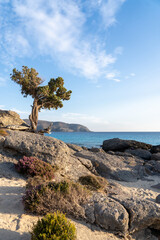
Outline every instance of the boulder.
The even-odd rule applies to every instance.
[[[113,199],[110,198],[99,194],[96,194],[85,207],[86,216],[89,222],[94,223],[107,230],[116,232],[120,232],[124,234],[128,231],[129,216],[127,212],[123,206],[118,202]]]
[[[122,192],[121,194],[113,197],[115,200],[120,202],[128,212],[130,217],[130,229],[129,227],[130,233],[142,230],[142,229],[151,228],[155,229],[160,230],[160,208],[157,203],[153,202],[148,200],[131,197],[130,197],[125,194],[122,195]]]
[[[121,152],[125,151],[125,150],[130,148],[131,149],[143,149],[147,150],[151,148],[152,146],[152,145],[141,142],[136,141],[132,140],[123,140],[118,138],[114,138],[112,139],[111,139],[103,141],[103,145],[102,146],[103,150],[108,151],[123,151]]]
[[[127,149],[125,152],[129,153],[135,156],[137,156],[143,159],[150,160],[152,155],[150,152],[150,151],[143,149]]]
[[[156,153],[160,152],[160,145],[155,145],[157,146],[152,146],[151,149],[151,153]]]
[[[153,160],[157,160],[160,161],[160,152],[156,153],[155,153],[151,155],[151,159]]]
[[[5,127],[11,125],[20,126],[20,125],[28,127],[28,126],[25,121],[24,121],[20,118],[19,114],[18,114],[15,112],[14,111],[0,110],[0,127]]]
[[[102,176],[106,178],[111,178],[120,181],[125,181],[129,182],[136,181],[139,179],[144,178],[147,174],[145,170],[144,164],[144,160],[141,159],[131,155],[131,156],[126,155],[128,156],[122,155],[124,156],[106,154],[108,153],[104,152],[94,152],[88,151],[82,150],[84,151],[75,152],[74,156],[84,159],[86,159],[90,160],[98,173]]]
[[[4,143],[4,148],[7,149],[11,149],[15,151],[16,151],[22,155],[30,156],[34,156],[51,164],[52,165],[57,165],[60,169],[61,174],[66,175],[67,173],[67,176],[74,180],[78,180],[80,176],[84,176],[85,175],[90,174],[90,171],[95,171],[94,167],[93,167],[91,162],[81,159],[77,158],[71,154],[70,148],[63,142],[57,139],[33,133],[16,131],[10,131],[8,136],[6,136]]]

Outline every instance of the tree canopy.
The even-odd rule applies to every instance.
[[[26,97],[29,95],[34,99],[32,108],[32,112],[30,116],[29,117],[31,124],[32,130],[36,130],[37,129],[38,119],[38,112],[42,109],[55,109],[62,108],[63,106],[63,100],[69,100],[72,92],[71,90],[67,91],[67,90],[64,86],[64,82],[63,78],[59,77],[55,78],[51,78],[47,85],[43,86],[40,85],[44,82],[38,75],[38,72],[33,68],[30,69],[26,66],[22,66],[22,71],[18,71],[15,67],[11,75],[11,80],[12,80],[21,86],[21,92],[24,97]]]

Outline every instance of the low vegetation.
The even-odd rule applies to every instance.
[[[17,171],[20,173],[24,174],[28,176],[33,176],[31,177],[37,176],[44,177],[46,179],[53,179],[54,177],[54,172],[55,170],[50,164],[43,161],[35,157],[28,157],[24,156],[22,160],[21,158],[15,166]]]
[[[108,184],[108,181],[106,179],[99,176],[87,175],[85,176],[83,176],[79,178],[79,182],[83,185],[85,186],[90,190],[96,191],[98,190],[102,190],[106,191],[105,187],[106,188]]]
[[[8,134],[8,132],[6,130],[2,129],[0,129],[0,136],[7,136]]]
[[[75,240],[76,238],[76,229],[74,225],[68,220],[67,219],[64,214],[60,213],[61,212],[57,212],[53,214],[48,214],[40,220],[38,220],[37,224],[34,226],[31,235],[31,239],[34,240]]]
[[[81,185],[78,183],[74,183],[70,181],[52,182],[41,180],[36,177],[36,179],[32,178],[33,179],[28,179],[28,183],[26,187],[26,191],[25,195],[23,199],[26,211],[36,214],[45,215],[45,214],[50,212],[52,213],[58,210],[63,211],[61,212],[65,213],[70,216],[74,216],[76,218],[84,218],[84,208],[81,206],[86,203],[89,196],[89,191]]]

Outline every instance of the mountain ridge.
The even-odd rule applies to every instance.
[[[59,121],[53,122],[54,121],[39,120],[38,123],[37,129],[39,130],[47,128],[52,124],[51,129],[51,131],[56,132],[91,132],[87,127],[80,124],[68,123],[63,122]],[[29,119],[23,119],[27,124],[31,124],[30,123]]]

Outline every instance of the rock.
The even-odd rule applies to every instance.
[[[135,156],[137,156],[144,159],[149,160],[151,159],[152,153],[151,155],[150,151],[143,149],[127,149],[125,152],[129,153]]]
[[[4,144],[4,148],[15,150],[22,155],[39,157],[38,158],[40,159],[50,163],[52,165],[57,165],[60,169],[61,174],[66,175],[72,179],[76,180],[77,179],[78,180],[80,176],[84,176],[91,173],[89,172],[91,171],[95,172],[95,170],[90,161],[86,161],[86,158],[84,161],[74,156],[72,156],[71,152],[68,146],[63,142],[57,139],[33,133],[16,131],[10,131],[8,136],[6,136]]]
[[[156,153],[160,152],[160,145],[155,145],[157,146],[152,146],[150,151],[152,152],[150,153]]]
[[[112,139],[111,139],[103,141],[103,145],[102,146],[103,150],[108,151],[122,151],[122,152],[126,150],[127,149],[131,148],[132,149],[143,149],[147,150],[151,148],[152,146],[152,145],[141,142],[136,141],[132,140],[123,140],[118,138],[114,138]]]
[[[145,168],[147,168],[151,171],[155,173],[160,173],[160,161],[151,160],[146,163],[145,164]]]
[[[108,197],[100,195],[97,194],[97,195],[93,197],[92,201],[87,205],[86,206],[86,216],[88,220],[92,223],[95,223],[101,227],[107,230],[116,232],[120,232],[124,234],[127,232],[128,228],[129,216],[127,212],[123,206],[118,202]]]
[[[68,143],[67,146],[71,149],[77,152],[84,150],[83,149],[83,148],[77,145]]]
[[[115,179],[121,181],[125,181],[129,182],[136,181],[141,178],[142,178],[147,175],[145,169],[144,165],[143,167],[144,162],[143,160],[134,156],[129,157],[127,156],[123,156],[111,155],[104,152],[93,153],[93,152],[82,150],[84,151],[77,152],[74,154],[77,158],[78,157],[90,160],[98,173],[102,176],[106,178],[110,178]]]
[[[160,152],[152,154],[151,159],[152,160],[159,160],[160,162]]]
[[[2,148],[4,146],[5,138],[6,137],[0,136],[0,148]]]
[[[123,194],[123,197],[121,194],[117,196],[112,196],[115,200],[120,202],[128,212],[130,217],[130,232],[140,231],[140,230],[148,228],[148,227],[151,228],[155,229],[160,230],[160,207],[155,203],[151,201],[143,199],[131,198],[127,197],[127,195]]]
[[[10,125],[14,125],[18,126],[22,125],[28,127],[28,126],[25,121],[24,121],[20,118],[19,114],[15,113],[17,112],[12,111],[0,110],[0,127],[5,127]]]
[[[150,187],[155,188],[160,190],[160,182],[159,184],[153,185]]]
[[[160,193],[156,198],[156,203],[160,203]]]

